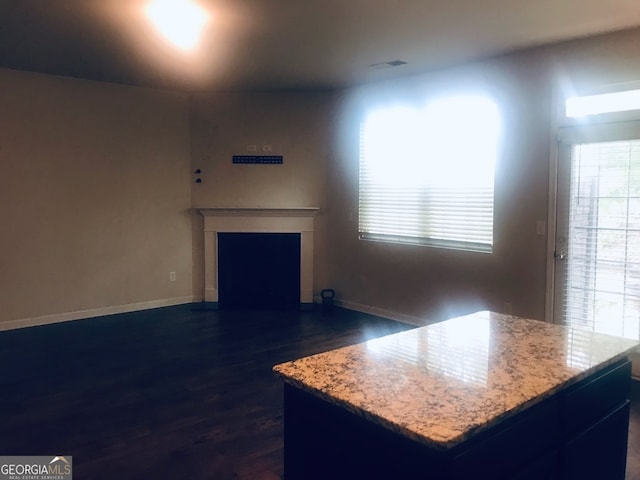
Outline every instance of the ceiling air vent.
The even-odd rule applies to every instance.
[[[375,69],[384,69],[389,68],[396,67],[407,64],[408,62],[401,60],[394,60],[390,61],[377,63],[371,64],[370,63],[369,67]]]

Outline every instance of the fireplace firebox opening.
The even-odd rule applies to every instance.
[[[301,234],[297,233],[272,233],[218,232],[218,273],[219,309],[299,309],[300,305]]]

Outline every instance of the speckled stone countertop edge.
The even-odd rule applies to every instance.
[[[630,355],[635,350],[640,350],[637,346],[628,349],[595,366],[577,373],[565,381],[535,397],[501,414],[482,424],[474,426],[458,436],[446,442],[436,441],[419,434],[404,426],[391,421],[385,418],[362,409],[346,400],[339,399],[318,389],[311,387],[284,374],[278,370],[279,365],[284,365],[291,362],[285,362],[274,366],[272,370],[275,376],[280,378],[286,383],[313,396],[345,410],[359,417],[405,437],[439,451],[447,451],[503,422],[508,420],[519,413],[551,397],[557,393],[576,384],[593,374],[605,369]],[[320,355],[329,352],[320,352],[309,357]]]

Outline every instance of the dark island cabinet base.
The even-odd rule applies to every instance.
[[[630,406],[630,402],[627,401],[613,412],[570,440],[563,448],[563,479],[625,479]]]
[[[577,384],[569,387],[460,444],[448,450],[436,450],[285,383],[285,480],[383,479],[466,480],[473,478],[490,478],[494,480],[624,480],[625,473],[629,415],[630,362],[626,358],[591,375]]]

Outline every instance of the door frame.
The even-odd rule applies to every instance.
[[[555,269],[557,262],[554,255],[555,251],[557,230],[559,178],[558,174],[559,162],[563,160],[563,151],[565,147],[582,143],[610,142],[640,138],[640,120],[631,121],[604,123],[595,123],[557,128],[554,142],[551,175],[553,184],[550,180],[549,217],[549,223],[547,242],[547,293],[545,303],[545,320],[551,323],[559,323],[554,315],[556,274]]]
[[[615,112],[596,115],[592,117],[573,119],[565,116],[565,101],[569,96],[566,86],[555,85],[552,89],[551,95],[549,139],[549,172],[547,216],[546,269],[545,304],[545,312],[544,321],[551,323],[558,323],[554,315],[555,293],[555,267],[556,261],[554,257],[557,225],[558,170],[561,151],[560,144],[569,141],[577,142],[582,138],[588,138],[592,141],[611,141],[629,139],[630,132],[640,128],[640,111]],[[633,81],[593,86],[580,90],[579,95],[589,95],[619,91],[640,89],[640,81]]]

